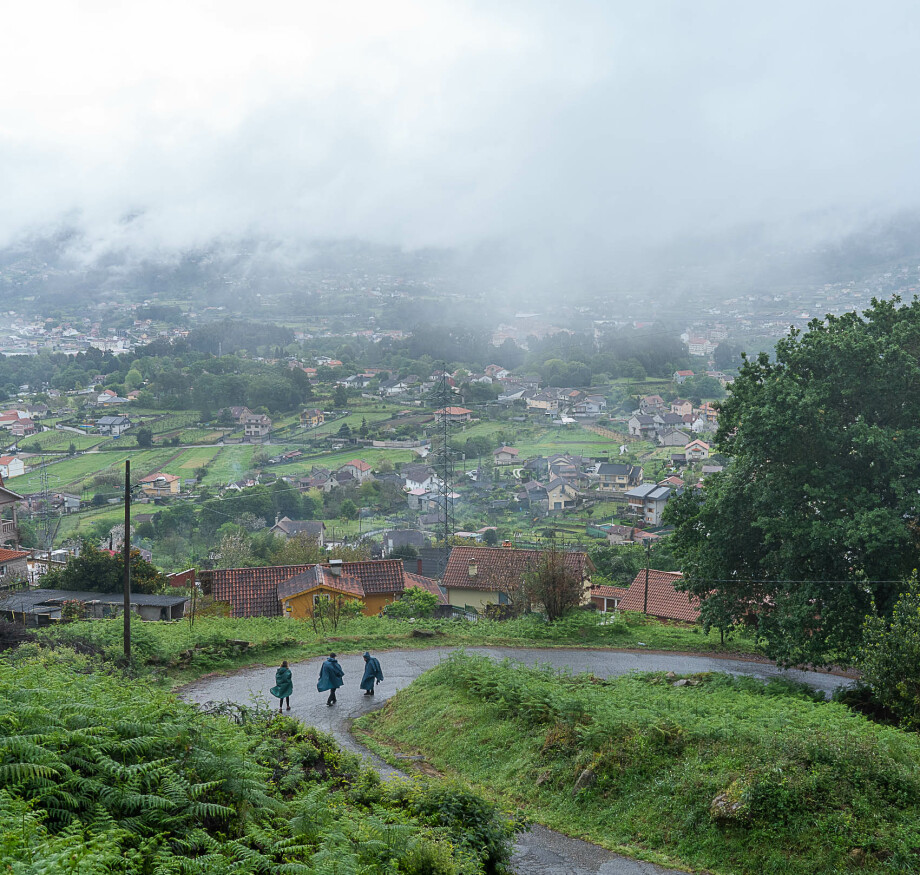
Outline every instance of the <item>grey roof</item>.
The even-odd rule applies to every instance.
[[[45,605],[51,606],[60,601],[73,600],[84,602],[96,601],[108,604],[122,605],[124,600],[122,593],[104,593],[40,588],[36,589],[29,588],[12,592],[0,601],[0,611],[30,612]],[[172,607],[186,602],[188,597],[131,593],[131,604],[140,606],[163,607]]]
[[[627,497],[639,498],[657,500],[666,499],[670,494],[670,488],[658,486],[657,484],[644,484],[626,492]]]
[[[598,467],[597,474],[610,476],[619,475],[626,475],[628,476],[633,466],[623,464],[611,463],[601,463]]]
[[[99,418],[96,422],[97,425],[113,425],[120,424],[123,422],[130,422],[129,418],[121,415],[112,415],[110,416],[104,416]]]

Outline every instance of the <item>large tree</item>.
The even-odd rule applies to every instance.
[[[716,448],[731,459],[724,473],[709,479],[702,496],[691,489],[670,503],[667,515],[676,528],[672,543],[681,561],[687,589],[701,597],[704,623],[721,627],[755,617],[772,656],[788,663],[823,663],[851,657],[859,643],[862,620],[869,613],[890,614],[904,581],[918,564],[918,513],[920,478],[920,300],[903,307],[898,298],[874,302],[868,311],[812,321],[805,333],[794,331],[777,344],[775,361],[763,354],[744,364],[728,399],[722,402]]]

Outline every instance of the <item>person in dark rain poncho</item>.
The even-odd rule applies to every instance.
[[[321,692],[328,690],[327,707],[336,704],[336,690],[344,684],[342,680],[344,673],[337,661],[335,653],[331,653],[322,664],[317,685],[317,690]]]
[[[290,705],[290,696],[293,691],[292,674],[286,661],[282,661],[281,665],[276,671],[276,685],[270,691],[272,695],[276,696],[279,700],[279,713],[283,710],[282,707],[286,699],[287,703],[287,710],[291,710]]]
[[[360,686],[365,692],[365,696],[373,696],[375,684],[383,681],[383,675],[380,664],[377,658],[373,657],[366,651],[363,655],[365,662],[365,667],[363,677]]]

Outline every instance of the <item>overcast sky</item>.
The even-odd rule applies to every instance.
[[[255,233],[290,239],[353,236],[410,247],[468,245],[484,240],[526,241],[561,250],[617,251],[760,220],[831,235],[864,217],[917,205],[920,200],[919,7],[915,2],[614,2],[379,0],[371,2],[53,2],[6,4],[0,36],[0,240],[77,214],[101,247],[120,241],[146,246],[184,247],[221,235]]]

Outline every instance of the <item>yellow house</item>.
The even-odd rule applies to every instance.
[[[330,560],[328,564],[319,564],[309,567],[301,573],[278,584],[277,590],[282,616],[294,619],[308,619],[313,615],[314,605],[321,599],[338,598],[363,602],[363,613],[368,616],[376,616],[388,604],[396,600],[406,590],[407,582],[402,560],[388,560],[349,562]]]
[[[141,487],[145,494],[152,497],[175,495],[179,494],[180,490],[180,480],[178,476],[160,472],[148,475],[140,480]]]
[[[301,427],[314,427],[324,423],[324,415],[322,411],[316,408],[304,410],[300,415],[300,421]]]

